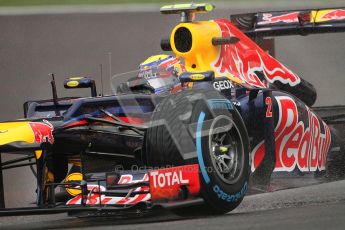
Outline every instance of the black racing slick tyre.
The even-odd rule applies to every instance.
[[[201,189],[200,187],[200,195],[204,200],[204,205],[173,210],[176,214],[184,216],[202,215],[207,214],[214,215],[226,213],[237,207],[242,200],[247,189],[249,176],[249,141],[245,126],[240,115],[231,102],[216,91],[210,90],[186,90],[163,99],[157,106],[152,116],[152,122],[146,133],[146,154],[148,166],[163,167],[199,163]]]

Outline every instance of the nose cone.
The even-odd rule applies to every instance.
[[[53,125],[46,121],[41,122],[19,121],[13,122],[6,122],[0,123],[0,152],[10,152],[30,149],[34,150],[35,149],[40,149],[40,144],[44,142],[49,142],[52,144],[54,140],[52,132],[53,132]]]
[[[0,123],[0,146],[1,146],[15,142],[24,142],[28,144],[34,143],[35,141],[34,134],[29,122],[25,121],[21,122],[8,122]]]

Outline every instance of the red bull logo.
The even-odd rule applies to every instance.
[[[300,83],[300,78],[295,74],[263,50],[237,28],[226,20],[224,19],[219,19],[214,21],[219,25],[223,37],[233,36],[238,38],[240,41],[235,44],[227,45],[222,45],[220,48],[218,59],[212,63],[212,66],[217,73],[221,76],[227,74],[231,75],[250,85],[261,88],[266,88],[268,84],[266,83],[273,83],[277,81],[292,86],[294,86]]]
[[[279,23],[295,23],[299,22],[298,18],[299,12],[293,12],[291,13],[287,13],[276,15],[274,16],[273,14],[269,13],[264,13],[262,19],[262,21],[258,22],[258,25],[276,24]]]
[[[320,20],[341,20],[345,19],[345,10],[341,9],[336,9],[324,14],[320,17]]]
[[[49,122],[45,120],[42,121],[44,122],[30,122],[29,124],[34,134],[34,138],[36,143],[39,143],[50,142],[52,145],[54,141],[53,133],[52,135],[53,129],[53,125]]]
[[[327,156],[331,141],[331,135],[329,127],[321,120],[307,107],[308,115],[305,123],[302,121],[306,119],[299,118],[299,112],[295,101],[289,97],[284,96],[276,97],[279,109],[279,118],[278,123],[275,129],[276,155],[276,160],[275,171],[283,171],[290,172],[297,168],[302,172],[309,171],[324,170],[326,162]],[[265,153],[265,148],[264,141],[262,141],[252,150],[252,172],[260,165]]]

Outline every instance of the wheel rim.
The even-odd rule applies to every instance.
[[[218,175],[225,183],[229,184],[233,184],[237,182],[242,175],[244,159],[243,144],[241,136],[239,130],[237,126],[229,116],[221,115],[213,119],[209,132],[209,148],[213,165],[213,167]]]

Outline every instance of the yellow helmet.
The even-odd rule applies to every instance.
[[[179,58],[174,57],[170,55],[162,54],[157,55],[151,56],[139,65],[140,71],[144,71],[150,69],[157,69],[164,71],[168,71],[175,75],[177,78],[183,71],[184,73],[185,69],[184,65]]]

